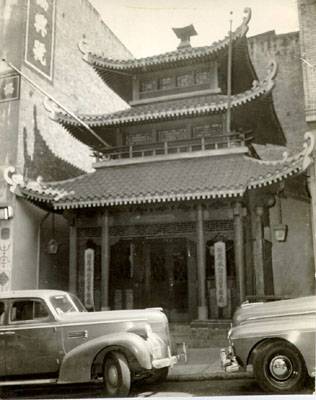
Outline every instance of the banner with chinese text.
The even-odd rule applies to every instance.
[[[54,37],[55,33],[55,0],[28,0],[27,11],[26,41],[25,50],[25,62],[38,72],[50,80],[52,80],[53,74]]]
[[[94,264],[95,254],[93,249],[89,248],[85,250],[84,255],[84,303],[85,307],[90,310],[94,308]]]
[[[215,269],[216,294],[217,306],[222,308],[227,306],[227,280],[226,257],[226,246],[224,242],[220,241],[214,244]]]
[[[20,77],[18,76],[14,76],[10,75],[12,76],[0,76],[0,102],[10,101],[19,99],[20,83]]]
[[[11,290],[11,281],[12,259],[12,254],[11,221],[0,221],[0,293],[6,291]]]

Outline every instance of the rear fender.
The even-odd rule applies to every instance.
[[[125,332],[112,335],[106,335],[96,338],[76,347],[66,354],[62,362],[59,375],[58,383],[83,382],[87,382],[91,380],[91,372],[93,363],[98,353],[110,346],[120,347],[133,355],[141,367],[148,370],[152,368],[151,361],[151,357],[144,340],[139,336],[133,333],[123,333]]]

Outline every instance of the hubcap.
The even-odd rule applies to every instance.
[[[108,379],[107,379],[111,386],[116,387],[118,383],[118,375],[117,368],[114,366],[110,366],[108,370]]]
[[[273,377],[278,380],[282,381],[286,380],[290,377],[293,372],[293,367],[292,363],[289,358],[283,355],[276,355],[270,362],[269,369]]]

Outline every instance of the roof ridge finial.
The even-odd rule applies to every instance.
[[[192,35],[193,36],[197,35],[197,33],[192,23],[189,25],[184,27],[178,28],[172,28],[177,37],[180,39],[180,43],[177,48],[179,49],[191,47],[190,39]]]

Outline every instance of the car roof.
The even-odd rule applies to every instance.
[[[63,295],[67,293],[67,292],[59,290],[41,289],[36,289],[32,290],[15,290],[3,292],[0,292],[0,299],[17,298],[33,297],[46,298],[57,295]]]

